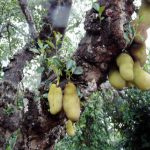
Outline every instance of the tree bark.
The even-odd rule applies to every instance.
[[[85,36],[81,41],[73,57],[79,66],[83,67],[83,75],[79,76],[73,76],[72,79],[80,88],[85,97],[89,95],[91,92],[96,91],[101,83],[106,80],[109,69],[113,63],[118,54],[125,50],[128,50],[134,37],[133,33],[130,32],[131,20],[131,16],[135,9],[133,4],[133,0],[99,0],[100,6],[102,5],[106,8],[102,14],[104,19],[100,18],[97,12],[93,8],[87,12],[84,23],[86,32]],[[48,111],[48,105],[45,98],[41,98],[39,102],[35,101],[35,94],[27,90],[24,95],[28,103],[28,110],[25,112],[21,112],[17,110],[16,103],[17,86],[22,79],[22,72],[26,62],[34,58],[36,54],[30,51],[30,46],[27,45],[22,52],[14,56],[9,65],[5,70],[4,81],[0,83],[0,149],[6,149],[6,139],[15,131],[19,128],[20,132],[14,149],[19,150],[39,149],[44,150],[48,149],[52,150],[56,141],[64,135],[64,126],[65,116],[63,110],[60,114],[53,116]],[[48,14],[43,20],[44,25],[38,37],[42,40],[45,41],[51,37],[53,44],[55,41],[53,31],[59,32],[64,35],[68,19],[72,1],[70,0],[57,0],[59,1],[52,0],[49,7]],[[49,74],[45,73],[48,71],[45,65],[45,69],[42,75],[40,91],[40,96],[48,92],[48,85],[46,85],[46,81],[52,82],[56,77],[53,73],[49,72]],[[8,115],[4,113],[8,104],[12,106],[15,111]],[[57,16],[60,18],[54,19],[53,16],[59,7],[59,10]],[[65,14],[65,17],[63,24],[59,24],[58,20],[63,19]],[[50,57],[55,54],[47,52],[46,56]],[[66,81],[65,77],[61,83],[62,87]],[[62,12],[65,7],[66,11],[64,15]],[[31,33],[33,38],[36,32]],[[34,26],[32,26],[33,31]]]
[[[14,149],[18,150],[25,149],[25,150],[32,149],[46,149],[47,146],[51,147],[54,143],[57,136],[51,133],[56,132],[54,128],[60,125],[59,121],[56,122],[57,118],[50,117],[49,122],[45,122],[44,115],[40,114],[40,104],[35,103],[34,94],[27,90],[24,94],[26,99],[28,103],[27,107],[28,111],[26,112],[18,110],[16,105],[17,101],[17,87],[23,77],[23,70],[25,66],[26,62],[30,61],[38,54],[31,51],[30,52],[30,48],[35,47],[39,48],[37,44],[37,35],[33,20],[26,0],[19,0],[19,3],[27,21],[29,25],[30,34],[34,41],[34,45],[30,43],[25,45],[21,52],[16,54],[10,61],[9,65],[4,69],[4,76],[3,81],[0,82],[0,149],[6,149],[8,142],[9,137],[17,130],[19,129],[19,132],[16,144]],[[53,32],[58,32],[63,35],[65,31],[67,24],[72,1],[70,0],[59,0],[57,1],[53,0],[49,1],[49,5],[48,12],[47,16],[43,20],[44,24],[39,34],[39,38],[44,41],[50,38],[54,40],[54,36]],[[59,15],[60,19],[65,20],[62,27],[53,19],[54,15]],[[63,9],[57,9],[62,7],[67,7],[67,11],[65,15],[61,16]],[[10,114],[6,113],[7,109],[11,107],[14,110]],[[55,137],[52,139],[49,138],[49,134],[53,136]],[[56,13],[56,9],[59,14],[54,14]]]

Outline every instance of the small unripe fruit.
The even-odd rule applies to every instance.
[[[66,123],[66,131],[69,136],[74,136],[76,131],[75,130],[75,129],[71,120],[68,120]]]

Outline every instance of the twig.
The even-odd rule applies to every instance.
[[[4,30],[7,26],[7,24],[3,24],[2,26],[1,24],[0,31],[0,38],[4,37],[2,35],[2,33],[6,30]]]
[[[8,22],[7,27],[8,39],[9,47],[10,53],[12,50],[11,45],[11,41],[10,37],[11,35],[10,30],[9,26],[10,27]]]

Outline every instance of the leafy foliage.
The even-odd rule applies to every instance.
[[[122,141],[122,146],[128,150],[133,149],[137,149],[135,150],[141,149],[139,150],[149,149],[150,147],[150,99],[150,92],[148,91],[144,92],[136,89],[129,89],[124,91],[123,95],[120,96],[115,98],[113,102],[113,107],[107,103],[107,106],[111,108],[112,109],[107,108],[112,111],[109,112],[112,117],[112,122],[114,123],[115,127],[121,134],[123,138]]]
[[[77,129],[77,133],[74,137],[70,137],[66,136],[63,140],[58,143],[55,148],[57,150],[70,150],[68,149],[75,150],[97,150],[95,149],[104,150],[108,149],[106,150],[112,149],[113,146],[111,142],[111,137],[110,137],[108,128],[110,127],[111,129],[110,122],[110,118],[106,116],[105,112],[103,110],[103,100],[101,94],[98,92],[92,95],[88,102],[85,106],[85,109],[81,117],[79,122],[78,122],[76,127]]]
[[[93,7],[98,13],[100,20],[100,24],[101,22],[104,18],[103,16],[102,18],[102,15],[105,9],[105,6],[100,6],[97,2],[93,3]]]
[[[18,130],[14,132],[9,138],[7,142],[6,150],[13,150],[18,136],[20,131]]]
[[[77,132],[76,136],[72,137],[66,137],[56,145],[55,149],[58,150],[63,150],[61,149],[68,150],[70,149],[75,150],[111,150],[118,149],[118,150],[122,148],[128,150],[134,149],[136,150],[140,149],[141,150],[150,149],[150,132],[149,134],[150,128],[150,92],[148,91],[144,92],[137,89],[130,88],[120,92],[115,91],[111,89],[104,89],[100,92],[94,93],[88,102],[82,115],[80,120],[77,124]]]

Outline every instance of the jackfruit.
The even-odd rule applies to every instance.
[[[122,89],[126,86],[126,82],[121,76],[118,70],[117,69],[113,69],[109,72],[108,79],[109,81],[112,86],[117,89]]]
[[[136,62],[134,65],[134,82],[137,87],[142,90],[150,90],[150,74],[143,70],[142,67],[141,67],[139,62]]]
[[[63,104],[63,108],[65,112],[67,117],[72,121],[76,121],[79,120],[80,114],[80,100],[77,94],[76,86],[73,83],[69,82],[70,83],[66,84],[64,91]]]
[[[134,77],[133,70],[133,65],[134,63],[132,58],[129,54],[125,53],[121,53],[117,58],[116,60],[117,66],[118,64],[120,74],[124,80],[128,81],[132,81]]]
[[[137,33],[134,38],[134,42],[138,43],[139,44],[143,44],[145,42],[145,38],[139,33]]]
[[[139,61],[142,67],[146,62],[147,56],[146,51],[146,47],[144,43],[142,44],[135,44],[137,43],[133,44],[133,46],[131,46],[130,51],[131,54],[135,61]]]
[[[50,87],[48,95],[48,100],[50,109],[50,113],[54,115],[58,113],[62,110],[62,97],[63,97],[61,88],[56,86],[56,84],[52,84]]]
[[[66,123],[66,131],[69,136],[74,136],[76,131],[75,130],[75,129],[71,120],[68,120]]]

